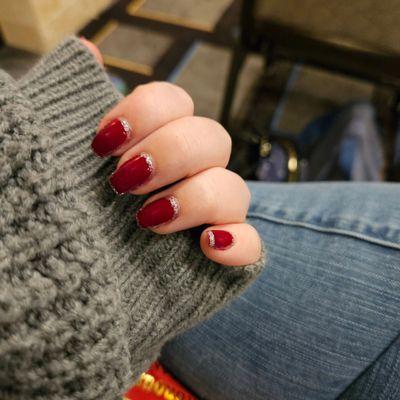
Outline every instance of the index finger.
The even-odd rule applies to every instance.
[[[98,132],[92,142],[92,147],[95,153],[102,157],[112,155],[117,156],[121,155],[130,148],[142,140],[152,132],[160,128],[166,124],[180,118],[193,115],[194,109],[193,101],[185,91],[177,86],[166,82],[154,82],[152,83],[138,86],[133,92],[124,99],[105,116],[101,121],[99,125]]]

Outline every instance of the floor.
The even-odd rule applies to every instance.
[[[213,118],[218,118],[220,111],[231,52],[230,46],[235,38],[238,6],[236,0],[177,0],[168,3],[163,0],[135,0],[131,1],[120,1],[118,5],[83,30],[87,37],[95,41],[102,52],[111,74],[121,77],[122,81],[121,90],[130,91],[136,84],[156,79],[166,79],[182,86],[191,94],[195,101],[197,114]],[[280,130],[296,133],[310,120],[332,108],[353,100],[370,98],[373,88],[367,84],[313,69],[297,67],[292,74],[290,95],[284,100],[277,125]],[[242,74],[233,114],[238,115],[243,108],[250,94],[263,71],[261,57],[251,56],[247,61]],[[24,74],[34,63],[38,57],[24,51],[3,47],[0,51],[0,67],[8,71],[17,78]]]
[[[97,44],[103,55],[109,73],[120,90],[125,93],[130,92],[136,85],[154,80],[167,80],[176,83],[186,89],[193,98],[196,106],[196,114],[217,119],[220,113],[233,44],[238,32],[237,27],[239,8],[239,0],[176,0],[169,2],[162,0],[121,0],[79,32]],[[297,134],[314,118],[352,101],[370,99],[374,88],[367,83],[319,70],[296,65],[277,63],[267,75],[268,83],[268,94],[272,104],[265,104],[260,113],[273,113],[273,128],[288,134]],[[247,60],[242,72],[233,108],[234,129],[239,127],[256,88],[264,74],[262,57],[252,54]],[[0,66],[17,78],[24,74],[37,60],[39,56],[4,46],[0,50]],[[282,83],[287,86],[284,97],[279,99],[277,109],[273,91]],[[287,82],[280,82],[283,76],[290,78]]]

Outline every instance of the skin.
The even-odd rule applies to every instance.
[[[124,117],[134,129],[135,134],[131,141],[125,144],[111,156],[119,157],[118,166],[141,152],[150,153],[156,162],[156,168],[153,178],[131,194],[149,194],[169,184],[167,189],[149,197],[145,205],[157,199],[171,195],[179,199],[180,211],[177,219],[151,230],[157,234],[168,234],[205,224],[209,225],[202,233],[200,239],[201,249],[208,258],[223,265],[242,266],[256,262],[261,256],[261,240],[256,230],[245,221],[250,201],[250,193],[244,180],[238,175],[226,169],[231,152],[231,137],[219,123],[210,119],[194,116],[194,105],[192,99],[182,88],[166,82],[155,82],[139,86],[106,115],[101,120],[98,130],[117,117]],[[214,229],[226,230],[234,236],[234,244],[229,249],[220,250],[209,247],[207,231]],[[81,37],[82,42],[87,46],[99,63],[103,63],[100,50],[92,43]]]

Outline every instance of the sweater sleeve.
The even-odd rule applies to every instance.
[[[100,160],[91,153],[90,144],[100,117],[120,99],[103,70],[79,40],[71,37],[46,57],[20,82],[15,82],[4,73],[0,73],[0,313],[0,398],[15,399],[116,399],[158,355],[162,345],[170,338],[208,317],[242,291],[256,278],[264,264],[264,258],[255,264],[240,268],[217,265],[204,257],[191,231],[162,236],[137,228],[132,217],[145,198],[138,196],[116,197],[106,180],[115,166],[115,160]]]

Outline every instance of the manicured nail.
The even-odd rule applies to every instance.
[[[110,176],[109,181],[112,187],[117,194],[123,194],[136,189],[150,179],[154,171],[154,163],[152,157],[145,153],[141,153],[140,155],[127,161],[123,164]]]
[[[211,230],[207,232],[208,234],[208,238],[209,246],[215,249],[220,250],[224,250],[228,249],[233,246],[234,242],[234,238],[232,234],[230,232],[222,230]]]
[[[136,215],[136,219],[138,224],[141,228],[145,228],[156,227],[163,224],[167,223],[173,220],[178,216],[179,210],[179,203],[177,199],[173,196],[162,198],[148,204],[139,210]]]
[[[131,128],[129,124],[126,119],[121,118],[117,118],[112,121],[97,133],[92,142],[92,149],[97,155],[101,157],[105,157],[111,154],[115,151],[131,137],[132,132]]]

